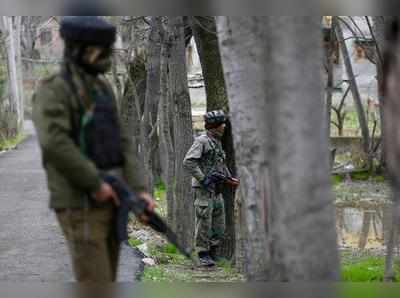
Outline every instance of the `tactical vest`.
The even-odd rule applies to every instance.
[[[225,174],[225,167],[226,169],[225,162],[226,156],[224,150],[223,152],[222,144],[208,136],[207,137],[207,138],[209,150],[205,151],[200,163],[201,163],[201,169],[206,176],[209,173],[214,170],[220,171]]]

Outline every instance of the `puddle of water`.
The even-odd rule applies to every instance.
[[[390,206],[385,205],[372,208],[336,207],[336,224],[338,239],[338,244],[342,247],[359,248],[364,249],[383,248],[384,245],[388,238],[391,221],[391,217]]]

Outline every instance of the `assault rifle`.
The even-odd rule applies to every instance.
[[[205,188],[210,189],[218,193],[220,192],[220,187],[222,184],[226,184],[234,188],[238,187],[240,183],[240,180],[236,178],[229,176],[225,175],[222,173],[218,171],[211,171],[205,178],[202,183]]]
[[[125,182],[111,175],[102,175],[102,179],[113,188],[120,200],[120,205],[117,209],[115,226],[116,230],[116,237],[119,242],[126,241],[128,238],[127,231],[128,215],[131,210],[137,217],[144,215],[149,219],[146,222],[152,229],[164,235],[169,242],[175,245],[178,250],[184,255],[189,258],[191,258],[191,253],[190,249],[186,248],[182,245],[180,243],[177,236],[159,215],[153,211],[149,211],[147,207],[147,202],[139,197],[129,189]]]

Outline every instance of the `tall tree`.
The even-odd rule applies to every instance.
[[[357,112],[358,119],[361,130],[363,141],[363,149],[366,154],[369,154],[370,150],[370,138],[368,126],[364,109],[362,103],[361,96],[358,87],[348,49],[346,45],[344,34],[342,28],[342,24],[337,21],[337,17],[333,17],[333,21],[335,24],[335,29],[340,47],[343,55],[343,59],[351,89],[350,89],[352,93],[354,102]]]
[[[250,279],[269,280],[336,280],[338,276],[338,257],[336,241],[333,199],[330,188],[329,173],[329,154],[327,141],[322,90],[321,62],[322,58],[320,17],[218,17],[217,22],[232,119],[238,169],[242,182],[241,190],[248,232],[247,257],[249,264],[247,275]]]
[[[183,243],[192,248],[194,225],[194,209],[191,191],[191,178],[183,169],[183,160],[193,141],[191,106],[187,77],[185,47],[185,38],[183,17],[170,17],[168,20],[168,33],[171,43],[171,53],[168,66],[170,94],[174,103],[174,138],[175,160],[175,191],[174,216],[175,230],[182,238]]]
[[[207,111],[217,110],[221,109],[229,113],[228,99],[219,48],[216,25],[214,17],[206,16],[197,16],[189,18],[198,51],[204,79],[207,99]],[[225,237],[220,254],[230,259],[234,253],[235,243],[235,220],[234,216],[235,202],[235,195],[231,187],[226,186],[223,191],[223,195],[225,202],[226,224],[226,230]],[[228,121],[223,139],[222,140],[223,148],[227,156],[227,164],[233,175],[236,175],[232,130],[230,121]]]
[[[146,66],[147,79],[145,101],[141,129],[142,127],[142,134],[143,154],[147,171],[149,175],[149,189],[153,189],[154,185],[153,164],[154,151],[157,151],[158,141],[157,122],[159,101],[160,99],[160,75],[161,43],[160,32],[162,29],[161,17],[152,17],[150,21],[150,31],[148,43],[148,52]]]
[[[385,280],[390,281],[394,279],[393,263],[395,246],[398,245],[398,241],[400,221],[400,137],[398,131],[400,123],[400,104],[398,99],[400,94],[400,88],[398,83],[400,79],[400,58],[399,54],[400,46],[400,24],[399,19],[395,18],[389,21],[388,20],[386,42],[383,57],[382,79],[383,79],[381,92],[384,97],[384,117],[383,121],[384,135],[384,145],[386,162],[393,189],[392,221],[389,238],[387,245],[387,251],[385,269]]]
[[[39,39],[37,28],[49,17],[39,16],[22,16],[21,21],[22,28],[21,41],[21,54],[23,58],[34,59],[40,59],[40,53],[35,47],[38,37]],[[33,64],[29,62],[25,62],[27,63],[23,63],[24,71],[31,72]]]
[[[327,74],[326,89],[326,103],[327,121],[326,121],[328,136],[330,136],[331,132],[331,118],[332,102],[334,87],[334,63],[336,51],[335,52],[337,42],[335,36],[334,32],[334,28],[335,24],[332,23],[330,28],[324,28],[324,49],[325,55],[324,55]]]
[[[128,73],[125,85],[124,93],[121,99],[120,106],[120,111],[123,123],[130,132],[133,138],[135,139],[138,152],[140,151],[141,133],[141,121],[143,114],[143,109],[145,100],[146,84],[146,71],[144,57],[139,55],[134,57],[132,61],[128,62]]]
[[[384,114],[384,98],[382,89],[383,81],[383,53],[385,45],[385,24],[394,20],[395,17],[391,16],[372,16],[373,24],[373,30],[370,31],[374,35],[376,43],[376,56],[378,57],[376,65],[377,69],[378,96],[379,104],[379,108],[381,124],[381,128],[383,128]],[[381,149],[380,164],[381,168],[385,168],[385,156],[384,154],[385,150],[384,146],[384,142],[381,142]],[[384,140],[385,129],[381,129],[381,139]]]
[[[174,106],[173,98],[170,95],[168,88],[168,81],[169,77],[168,72],[169,65],[169,60],[171,53],[171,41],[165,36],[164,41],[162,45],[161,56],[161,94],[159,111],[160,151],[162,154],[164,173],[164,177],[163,179],[166,185],[166,191],[167,211],[168,221],[170,225],[176,227],[175,221],[177,220],[174,210],[176,209],[175,204],[175,156],[173,136],[171,132],[173,128],[174,119],[170,117],[171,110],[173,110]]]
[[[2,22],[1,30],[6,37],[6,48],[8,64],[8,78],[10,94],[9,96],[10,104],[10,109],[14,115],[12,129],[15,135],[22,127],[24,119],[24,108],[22,84],[21,61],[20,47],[21,21],[21,16],[2,16],[1,22]]]

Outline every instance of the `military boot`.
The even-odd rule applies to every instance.
[[[199,264],[199,266],[206,267],[210,267],[215,266],[215,263],[210,256],[208,251],[198,252]]]

